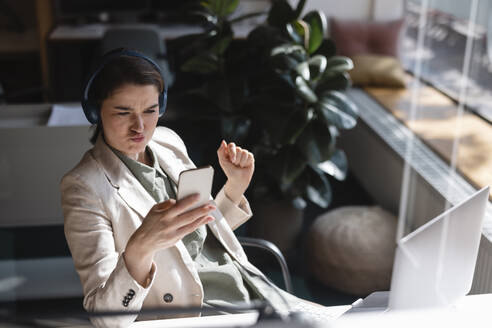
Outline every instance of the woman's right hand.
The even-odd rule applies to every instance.
[[[188,210],[198,201],[198,195],[191,195],[179,201],[171,199],[161,203],[156,204],[152,207],[140,226],[133,234],[128,241],[124,254],[125,263],[129,272],[138,283],[144,287],[146,279],[151,269],[153,256],[156,251],[168,248],[174,245],[186,235],[192,232],[202,225],[210,222],[214,219],[209,213],[217,208],[211,204],[204,205],[192,210]]]

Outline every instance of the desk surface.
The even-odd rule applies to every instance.
[[[161,327],[172,328],[215,327],[239,327],[250,326],[254,324],[258,317],[258,312],[251,312],[249,313],[220,315],[187,318],[171,319],[157,320],[141,321],[135,322],[129,327],[134,328],[154,328]]]
[[[218,327],[242,327],[251,326],[256,323],[258,316],[258,312],[250,312],[246,313],[236,314],[217,315],[197,317],[170,319],[155,320],[141,321],[137,321],[131,324],[129,328],[156,328],[160,327],[173,328],[195,328]],[[352,305],[343,305],[341,306],[336,306],[326,307],[327,313],[335,319],[343,315],[346,311],[350,309]],[[64,327],[77,328],[87,328],[93,326],[87,325],[66,325],[65,323]],[[56,326],[60,326],[60,322],[49,321],[44,321],[43,324],[51,324]]]
[[[129,327],[134,328],[155,328],[159,327],[174,328],[213,327],[241,327],[250,326],[256,323],[258,316],[258,312],[251,312],[249,313],[237,314],[219,315],[199,317],[172,319],[156,320],[135,322]],[[352,307],[350,305],[344,305],[340,306],[336,306],[326,307],[327,313],[335,319],[341,316]]]
[[[173,39],[182,36],[194,33],[200,33],[204,31],[201,27],[196,25],[176,24],[169,25],[147,24],[140,23],[134,24],[108,24],[97,23],[93,24],[73,25],[60,25],[54,28],[54,29],[49,36],[49,41],[72,40],[95,40],[102,39],[106,31],[111,28],[125,27],[126,28],[155,28],[158,32],[161,39]],[[238,24],[234,25],[234,31],[237,38],[245,38],[248,34],[257,25],[245,24]]]
[[[420,310],[391,311],[384,313],[371,311],[361,312],[349,315],[344,315],[341,319],[336,321],[331,327],[342,328],[352,328],[356,327],[373,328],[383,328],[406,327],[410,328],[421,327],[444,327],[448,328],[475,327],[491,327],[492,317],[490,313],[492,306],[492,294],[484,294],[482,295],[473,295],[464,297],[451,307]]]
[[[327,307],[328,311],[332,311],[334,318],[341,319],[327,323],[327,327],[345,328],[362,327],[366,328],[375,327],[381,328],[386,327],[431,327],[428,323],[434,323],[446,321],[445,327],[462,327],[475,325],[463,325],[464,322],[473,322],[480,320],[490,326],[492,319],[490,312],[492,305],[492,294],[485,294],[481,295],[471,295],[463,298],[450,308],[413,311],[398,311],[385,313],[372,311],[359,311],[355,314],[345,315],[352,306],[341,306]],[[173,319],[141,321],[135,322],[129,327],[134,328],[151,328],[164,327],[168,328],[221,327],[242,327],[255,325],[258,315],[255,311],[248,313]],[[381,305],[382,297],[370,298],[371,294],[366,300],[373,300],[364,306],[370,309]],[[364,301],[360,300],[354,303],[354,307],[363,307]],[[86,325],[72,325],[71,328],[86,328],[92,326]],[[432,325],[432,327],[444,326],[442,324]],[[282,327],[277,324],[271,327]],[[67,324],[61,326],[67,327]]]
[[[456,312],[469,313],[488,311],[492,308],[492,294],[479,294],[475,295],[470,295],[463,297],[450,307],[449,310]],[[389,294],[388,290],[383,292],[374,292],[362,300],[362,299],[354,303],[351,309],[345,312],[345,314],[376,312],[384,310],[387,308],[389,299]]]

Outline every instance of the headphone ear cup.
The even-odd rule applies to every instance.
[[[95,106],[91,106],[90,112],[92,123],[95,124],[99,123],[100,119],[99,113],[99,109],[98,107],[94,105]]]
[[[82,106],[87,119],[92,124],[97,124],[99,121],[99,107],[89,101],[84,101]]]
[[[165,89],[159,96],[159,117],[163,115],[165,112],[167,104],[167,89]]]

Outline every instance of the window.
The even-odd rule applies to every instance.
[[[405,14],[407,22],[407,29],[404,39],[402,57],[404,67],[414,73],[418,57],[421,57],[421,78],[453,99],[458,102],[462,96],[466,109],[473,111],[489,122],[492,122],[492,46],[487,47],[492,40],[492,32],[487,33],[488,27],[492,25],[491,0],[452,1],[444,0],[406,0],[405,7]],[[422,8],[425,12],[423,34],[423,48],[418,47],[420,16]]]

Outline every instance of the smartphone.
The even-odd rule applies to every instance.
[[[210,202],[210,197],[212,186],[214,171],[213,167],[209,166],[202,167],[188,170],[180,172],[178,183],[177,200],[180,200],[190,195],[195,194],[199,194],[199,198],[198,202],[189,209],[194,209],[207,203]]]

